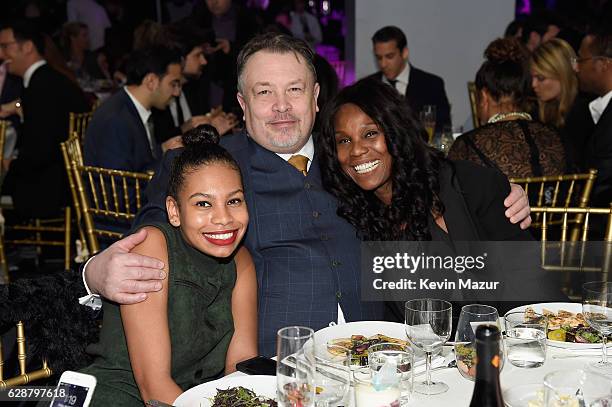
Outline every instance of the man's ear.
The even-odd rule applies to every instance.
[[[179,212],[178,203],[173,197],[169,196],[166,199],[166,207],[169,220],[170,224],[175,227],[180,227],[180,219]]]
[[[19,44],[21,49],[24,54],[29,54],[35,51],[36,49],[33,42],[30,40],[26,40]]]
[[[320,87],[319,83],[315,83],[314,88],[314,95],[316,110],[316,112],[319,112],[318,98],[320,91]]]
[[[240,106],[243,111],[243,115],[245,111],[245,103],[244,96],[239,92],[237,92],[237,96],[236,94],[237,100]],[[244,114],[243,117],[244,119]]]
[[[160,81],[160,80],[159,76],[153,73],[150,73],[146,74],[142,81],[142,85],[143,83],[150,92],[154,91],[158,88]]]
[[[409,58],[409,51],[408,47],[404,47],[404,49],[402,51],[402,57],[404,61],[407,61]]]

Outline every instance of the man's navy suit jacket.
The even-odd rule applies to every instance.
[[[101,105],[95,112],[87,128],[84,145],[84,160],[87,165],[128,171],[141,172],[154,169],[157,161],[153,155],[144,125],[134,104],[125,90],[121,89]],[[156,155],[161,158],[161,151],[156,144]]]

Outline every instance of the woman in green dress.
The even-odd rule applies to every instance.
[[[162,289],[149,295],[146,301],[136,304],[119,306],[109,302],[104,302],[104,318],[100,341],[87,349],[97,357],[93,364],[82,371],[97,376],[98,384],[91,404],[95,406],[123,406],[142,405],[146,400],[155,399],[170,404],[186,389],[234,371],[236,362],[257,356],[257,286],[253,262],[246,248],[239,246],[248,225],[248,214],[238,165],[227,151],[218,145],[219,136],[211,126],[202,125],[183,136],[185,149],[173,164],[166,206],[169,222],[144,225],[147,237],[133,252],[157,258],[167,265],[167,278],[162,281]]]

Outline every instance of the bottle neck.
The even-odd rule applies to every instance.
[[[499,336],[496,338],[486,338],[486,340],[476,340],[476,352],[477,358],[475,387],[470,407],[504,407],[499,378],[499,370],[501,362],[499,351],[500,349]]]

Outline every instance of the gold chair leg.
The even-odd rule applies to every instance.
[[[65,209],[65,220],[64,218],[65,223],[64,227],[65,229],[65,239],[64,237],[65,250],[64,267],[66,271],[70,271],[71,259],[71,209],[68,205]]]

